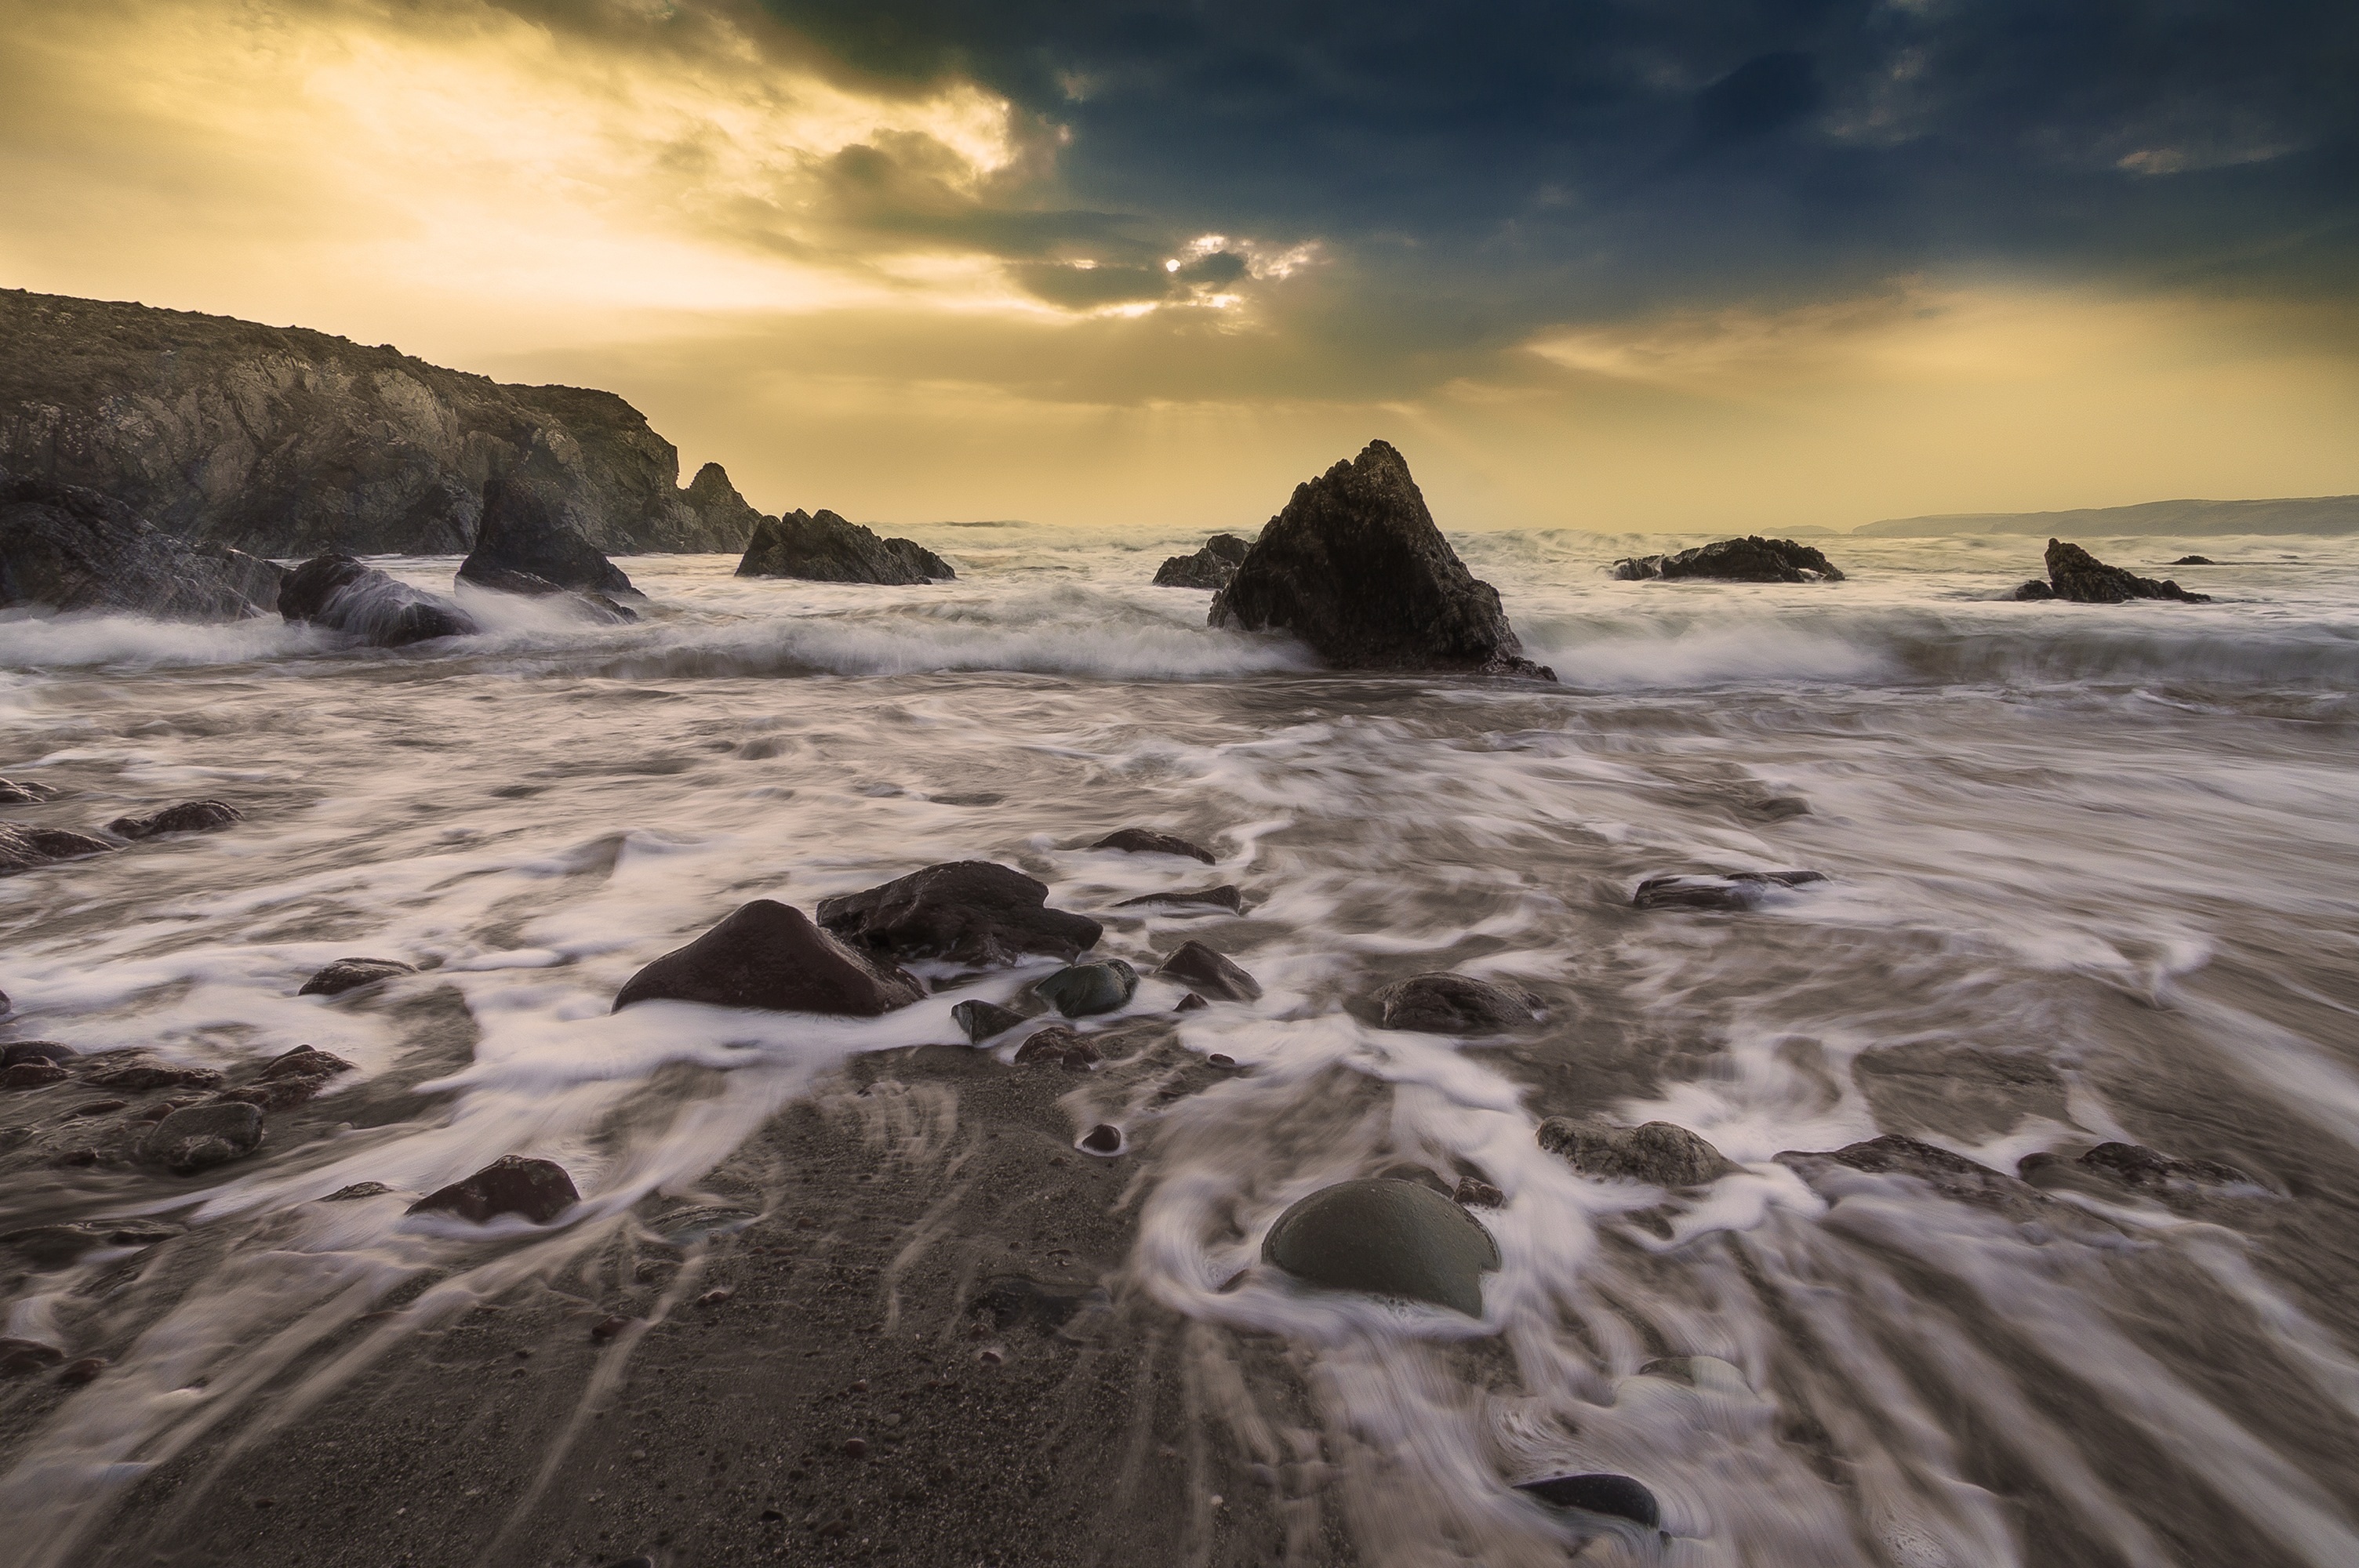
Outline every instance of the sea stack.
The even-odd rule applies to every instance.
[[[1553,674],[1525,657],[1493,588],[1473,577],[1437,528],[1404,458],[1387,442],[1376,439],[1357,457],[1298,487],[1285,509],[1267,525],[1211,607],[1210,625],[1243,630],[1288,632],[1331,665],[1343,668],[1443,670],[1554,679]]]
[[[535,579],[552,589],[605,595],[635,592],[629,578],[590,542],[573,514],[574,505],[560,484],[532,473],[528,467],[494,476],[484,488],[481,518],[472,550],[457,571],[458,580],[499,591],[548,592],[527,585]]]

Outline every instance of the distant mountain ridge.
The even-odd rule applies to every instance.
[[[497,474],[527,474],[587,541],[603,552],[743,550],[759,516],[713,463],[681,489],[677,449],[614,393],[569,387],[510,385],[307,329],[268,327],[225,317],[0,289],[0,469],[100,492],[179,536],[280,557],[326,552],[463,553],[473,546],[486,485]]]
[[[1854,529],[1854,536],[1901,537],[1992,534],[2063,536],[2078,534],[2103,535],[2329,535],[2359,532],[2359,495],[2242,501],[2170,500],[2115,507],[2014,514],[1959,514],[1884,520]]]

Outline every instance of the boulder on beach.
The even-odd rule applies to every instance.
[[[318,625],[353,637],[370,646],[395,647],[442,637],[476,634],[482,627],[453,601],[402,583],[349,556],[331,553],[307,560],[289,573],[279,589],[278,609],[287,622]]]
[[[1687,873],[1660,876],[1642,881],[1633,896],[1632,904],[1641,910],[1684,910],[1741,912],[1756,909],[1782,891],[1827,881],[1825,873],[1807,870],[1767,872]]]
[[[1299,639],[1330,665],[1349,668],[1442,670],[1553,679],[1553,675],[1524,657],[1495,589],[1473,577],[1438,529],[1401,454],[1382,440],[1371,442],[1358,457],[1298,486],[1285,509],[1266,526],[1210,608],[1210,625],[1239,630],[1284,632]]]
[[[158,528],[119,502],[82,487],[0,471],[0,606],[39,605],[63,611],[115,611],[178,621],[231,621],[267,614],[276,605],[282,570],[273,563],[222,546],[187,542]]]
[[[243,813],[226,803],[211,799],[182,802],[143,816],[124,816],[106,824],[105,830],[121,838],[136,840],[168,835],[220,830],[243,819]]]
[[[252,1153],[262,1143],[263,1112],[254,1105],[230,1101],[219,1101],[174,1110],[157,1123],[141,1144],[142,1157],[180,1174],[190,1174]]]
[[[1251,548],[1251,542],[1234,535],[1215,534],[1195,554],[1167,557],[1153,578],[1153,586],[1216,590],[1227,586]]]
[[[1612,573],[1617,580],[1669,580],[1700,579],[1762,583],[1841,582],[1845,577],[1820,550],[1793,540],[1750,536],[1730,539],[1671,554],[1618,559]]]
[[[1135,994],[1139,979],[1135,968],[1125,960],[1114,959],[1069,967],[1034,983],[1032,993],[1065,1017],[1082,1017],[1114,1011],[1127,1004]]]
[[[1562,1158],[1584,1174],[1603,1179],[1626,1179],[1671,1189],[1705,1185],[1739,1169],[1701,1136],[1674,1124],[1656,1120],[1635,1127],[1623,1127],[1594,1119],[1582,1119],[1557,1117],[1542,1121],[1536,1134],[1539,1147]]]
[[[1155,978],[1179,985],[1205,997],[1234,1001],[1248,1001],[1260,999],[1263,989],[1252,975],[1222,954],[1204,944],[1191,939],[1179,945],[1155,972]]]
[[[1264,1261],[1307,1283],[1324,1288],[1430,1303],[1478,1318],[1482,1315],[1481,1274],[1499,1269],[1502,1259],[1495,1238],[1451,1198],[1419,1182],[1377,1178],[1346,1181],[1311,1194],[1288,1208],[1266,1235],[1261,1253]]]
[[[765,898],[743,905],[694,941],[651,962],[627,981],[615,997],[614,1011],[644,1000],[671,1000],[725,1007],[873,1017],[919,1000],[925,994],[919,981],[893,964],[845,946],[793,907]]]
[[[1095,945],[1103,931],[1099,924],[1089,917],[1047,907],[1048,885],[1012,869],[988,861],[970,860],[933,865],[875,888],[821,900],[816,911],[820,925],[850,945],[898,959],[935,958],[969,965],[1003,965],[1036,954],[1070,960]]]
[[[2190,603],[2210,603],[2210,597],[2183,589],[2174,581],[2148,579],[2101,562],[2082,546],[2050,538],[2044,557],[2054,598],[2073,602],[2115,604],[2137,599],[2175,600]]]
[[[813,515],[798,510],[777,518],[764,517],[757,524],[734,575],[741,577],[774,577],[842,583],[908,585],[955,579],[955,572],[940,557],[906,538],[885,538],[825,509]]]
[[[516,1215],[535,1224],[548,1224],[581,1199],[568,1171],[551,1160],[506,1155],[469,1176],[429,1194],[407,1209],[409,1214],[448,1214],[477,1225],[502,1215]]]
[[[516,591],[500,586],[504,574],[517,574],[550,584],[557,589],[606,595],[635,592],[629,578],[590,542],[574,513],[579,506],[566,475],[538,449],[526,463],[492,477],[486,484],[473,548],[456,572],[457,579],[500,591]]]
[[[78,859],[114,850],[116,844],[72,830],[0,825],[0,875],[31,870],[60,860]]]
[[[1530,1024],[1533,1020],[1532,1009],[1520,998],[1491,983],[1445,971],[1419,975],[1381,988],[1370,998],[1378,1007],[1383,1028],[1455,1035],[1492,1034]]]
[[[1089,846],[1091,850],[1112,850],[1120,852],[1167,854],[1193,859],[1207,864],[1215,863],[1216,858],[1211,850],[1180,837],[1152,829],[1132,827],[1116,830]]]
[[[332,997],[386,979],[418,972],[413,965],[398,960],[364,957],[345,957],[333,962],[313,974],[299,989],[297,994]]]

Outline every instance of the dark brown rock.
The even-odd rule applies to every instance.
[[[1151,893],[1119,901],[1114,907],[1167,911],[1174,913],[1205,913],[1221,912],[1234,914],[1245,913],[1243,896],[1237,886],[1223,884],[1204,889]]]
[[[1643,910],[1690,910],[1741,913],[1756,908],[1781,891],[1827,881],[1825,873],[1805,871],[1769,872],[1747,871],[1722,874],[1677,874],[1650,878],[1641,882],[1632,899],[1633,905]]]
[[[1013,1059],[1017,1065],[1056,1065],[1070,1071],[1087,1071],[1103,1058],[1097,1047],[1076,1032],[1060,1025],[1041,1029],[1027,1038],[1018,1048]]]
[[[1210,609],[1209,624],[1245,631],[1280,631],[1297,636],[1330,665],[1351,668],[1433,669],[1554,678],[1525,657],[1493,587],[1473,578],[1435,524],[1405,460],[1387,442],[1374,441],[1353,459],[1298,487],[1283,511],[1266,526]]]
[[[50,786],[38,783],[0,779],[0,806],[37,804],[54,798],[58,792]]]
[[[2211,558],[2198,554],[2190,554],[2175,559],[2169,565],[2176,567],[2193,566],[2213,566],[2219,564]]]
[[[1739,1169],[1700,1135],[1669,1122],[1654,1121],[1630,1129],[1593,1119],[1579,1120],[1559,1117],[1542,1121],[1536,1135],[1540,1147],[1561,1157],[1582,1173],[1601,1178],[1631,1180],[1671,1189],[1704,1185]]]
[[[850,945],[898,959],[936,958],[969,965],[1006,964],[1035,954],[1071,960],[1098,942],[1103,927],[1086,916],[1046,907],[1047,884],[992,861],[969,860],[932,866],[873,889],[823,899],[817,907],[818,924]]]
[[[79,1054],[72,1048],[60,1043],[45,1041],[23,1041],[10,1044],[0,1049],[0,1067],[13,1066],[23,1062],[39,1062],[60,1064],[75,1060]]]
[[[1844,577],[1820,550],[1793,540],[1748,536],[1730,539],[1673,554],[1625,558],[1615,562],[1613,575],[1619,580],[1666,579],[1704,579],[1762,583],[1841,582]]]
[[[1212,590],[1226,587],[1251,549],[1251,542],[1234,535],[1219,534],[1211,536],[1195,554],[1167,557],[1153,578],[1153,585]]]
[[[106,831],[122,838],[138,840],[164,835],[212,831],[226,827],[243,819],[243,813],[226,803],[216,800],[197,800],[179,803],[147,815],[120,816],[106,825]]]
[[[158,1122],[141,1143],[142,1157],[180,1174],[189,1174],[250,1154],[261,1144],[264,1120],[259,1107],[224,1100],[176,1110]]]
[[[816,926],[798,910],[769,899],[745,903],[695,941],[651,962],[623,987],[613,1004],[615,1011],[640,1001],[671,1000],[729,1007],[874,1017],[920,1000],[924,989],[913,977],[888,962],[853,950]]]
[[[2045,579],[2033,579],[2026,581],[2017,587],[2009,597],[2016,601],[2043,601],[2053,600],[2057,596],[2049,583]]]
[[[1516,1489],[1552,1507],[1623,1519],[1649,1530],[1660,1529],[1660,1504],[1647,1487],[1627,1476],[1593,1472],[1518,1483]]]
[[[411,587],[344,554],[313,557],[292,570],[281,585],[277,605],[285,621],[316,625],[353,637],[369,646],[396,647],[444,637],[477,634],[483,628],[454,602]]]
[[[2260,1187],[2252,1177],[2234,1167],[2209,1160],[2175,1158],[2139,1144],[2109,1141],[2099,1144],[2069,1162],[2069,1167],[2155,1195],[2183,1196],[2227,1186]],[[2058,1164],[2068,1163],[2055,1154],[2032,1154],[2018,1162],[2017,1174],[2038,1184]]]
[[[2081,546],[2051,538],[2046,549],[2045,563],[2056,598],[2074,602],[2113,604],[2136,599],[2177,600],[2192,603],[2211,602],[2208,596],[2189,592],[2173,581],[2151,579],[2103,563]]]
[[[367,1181],[347,1185],[325,1195],[319,1201],[329,1202],[353,1201],[389,1194],[394,1190],[383,1182]]]
[[[68,1387],[82,1387],[97,1379],[110,1364],[106,1357],[84,1357],[68,1363],[59,1370],[54,1380],[60,1385]]]
[[[387,979],[418,972],[414,966],[398,960],[364,957],[346,957],[335,961],[311,976],[299,990],[298,995],[336,996]]]
[[[353,1065],[342,1058],[304,1044],[275,1057],[263,1068],[261,1076],[266,1079],[280,1079],[291,1077],[327,1077],[353,1070]]]
[[[33,1375],[56,1366],[64,1359],[63,1353],[52,1346],[20,1338],[0,1338],[0,1379]]]
[[[516,1215],[535,1224],[548,1224],[581,1200],[566,1169],[549,1160],[506,1155],[470,1176],[431,1193],[408,1207],[408,1214],[446,1213],[478,1225],[501,1215]]]
[[[1188,1012],[1207,1010],[1211,1003],[1203,997],[1191,992],[1182,997],[1175,1005],[1173,1011],[1177,1012]]]
[[[1491,1184],[1472,1176],[1465,1176],[1459,1180],[1452,1194],[1453,1199],[1464,1207],[1497,1208],[1504,1206],[1506,1198],[1502,1190]]]
[[[1189,988],[1196,994],[1233,1001],[1251,1001],[1262,997],[1262,987],[1249,973],[1220,953],[1199,941],[1189,940],[1172,951],[1155,972],[1155,978]]]
[[[190,622],[232,621],[267,613],[275,598],[278,568],[221,545],[180,539],[125,502],[77,484],[0,470],[0,606],[33,603],[63,611],[115,611]],[[0,331],[11,347],[0,378],[18,373],[29,350],[11,334]],[[0,290],[0,318],[8,314],[9,296]],[[183,491],[199,488],[179,480]]]
[[[219,1087],[223,1076],[215,1069],[170,1062],[140,1050],[98,1056],[85,1075],[86,1081],[97,1087],[136,1094],[159,1088],[212,1088]]]
[[[2017,1179],[1942,1149],[1900,1134],[1887,1134],[1830,1152],[1783,1152],[1774,1157],[1815,1186],[1825,1180],[1831,1166],[1874,1173],[1901,1174],[1923,1181],[1944,1197],[1982,1206],[2017,1210],[2027,1202],[2045,1202],[2036,1189]]]
[[[496,566],[477,565],[470,571],[464,565],[454,579],[454,585],[526,598],[560,600],[584,619],[609,623],[627,623],[638,621],[638,613],[606,594],[591,590],[571,589],[530,573]]]
[[[65,1068],[53,1063],[39,1061],[24,1061],[0,1070],[0,1090],[16,1091],[40,1088],[69,1080],[72,1075]]]
[[[735,575],[742,577],[771,577],[844,583],[909,585],[956,579],[954,571],[941,557],[908,539],[886,538],[826,509],[813,515],[798,510],[777,518],[764,517],[756,524]]]
[[[1132,853],[1158,853],[1190,858],[1208,864],[1215,863],[1217,858],[1209,849],[1176,836],[1151,829],[1135,827],[1119,829],[1089,846],[1092,850],[1111,850]]]
[[[27,871],[60,861],[109,852],[118,848],[113,842],[70,830],[0,825],[0,875]]]
[[[1124,1135],[1119,1128],[1108,1123],[1099,1123],[1094,1126],[1078,1141],[1078,1147],[1087,1152],[1103,1156],[1112,1156],[1121,1153],[1125,1146]]]
[[[1527,1026],[1533,1022],[1532,1009],[1519,997],[1488,982],[1442,971],[1417,976],[1382,987],[1371,999],[1378,1007],[1384,1028],[1458,1035],[1489,1034]]]
[[[41,1269],[64,1267],[88,1252],[103,1248],[143,1248],[183,1234],[184,1227],[166,1222],[133,1217],[86,1221],[31,1227],[0,1238],[0,1242]]]
[[[634,592],[629,578],[586,538],[585,525],[595,525],[554,454],[544,449],[490,478],[483,490],[482,509],[472,550],[458,569],[457,579],[500,590],[498,579],[516,573],[547,582],[560,589],[582,591],[601,596]]]
[[[970,1000],[957,1004],[952,1008],[952,1018],[966,1034],[971,1044],[980,1045],[1026,1022],[1025,1015],[998,1005],[977,1000]]]

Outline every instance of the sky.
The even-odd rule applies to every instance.
[[[886,524],[984,518],[1163,529],[1256,527],[1304,480],[1379,436],[1405,451],[1444,526],[1707,532],[1854,525],[1888,516],[2359,492],[2359,16],[2351,0],[1578,0],[1341,5],[1261,0],[0,0],[0,285],[306,325],[506,379],[605,386],[631,399],[694,465],[718,460],[764,510],[823,507]]]

